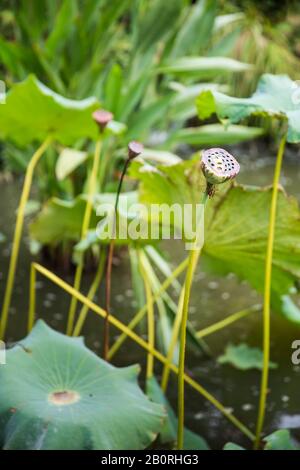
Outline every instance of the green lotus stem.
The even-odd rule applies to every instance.
[[[35,290],[36,276],[36,272],[35,267],[33,263],[31,263],[30,274],[30,279],[29,296],[29,300],[28,321],[28,332],[30,332],[34,324],[35,318],[35,305],[36,301]]]
[[[138,256],[139,260],[140,268],[144,284],[146,296],[147,314],[148,339],[148,343],[152,350],[154,349],[155,343],[155,322],[154,311],[153,298],[151,286],[147,273],[147,271],[144,266],[140,254],[140,250],[138,250]],[[146,374],[146,378],[149,379],[153,376],[154,358],[153,354],[150,352],[148,352],[147,357]]]
[[[106,253],[103,247],[100,254],[100,258],[96,274],[88,292],[87,298],[91,300],[93,299],[99,286],[103,276],[106,257]],[[83,327],[89,310],[87,306],[83,305],[79,313],[78,318],[73,331],[73,336],[79,336],[81,332]]]
[[[177,447],[179,450],[183,449],[184,437],[184,374],[185,360],[186,338],[186,332],[188,316],[188,310],[191,290],[194,274],[201,251],[201,247],[192,248],[189,255],[189,263],[187,269],[184,287],[182,315],[180,329],[179,361],[178,386],[178,418],[177,441]],[[203,196],[203,200],[202,202],[205,207],[209,194],[207,190]]]
[[[20,244],[24,221],[25,211],[26,206],[30,193],[34,171],[37,164],[51,142],[51,137],[47,137],[45,140],[32,156],[27,167],[21,196],[17,211],[17,215],[11,255],[9,267],[6,287],[1,315],[0,332],[0,339],[4,338],[6,331],[8,316],[11,300],[14,283],[19,252]]]
[[[254,445],[255,449],[258,449],[260,445],[260,439],[264,424],[266,403],[268,387],[270,350],[270,315],[271,293],[271,284],[274,242],[275,235],[276,215],[278,195],[279,183],[282,164],[286,140],[286,133],[281,139],[277,155],[273,181],[273,185],[270,212],[269,221],[269,228],[267,246],[265,266],[264,297],[263,314],[263,365],[261,381],[260,395],[258,417],[256,429],[256,436]]]
[[[167,354],[167,358],[168,362],[165,365],[163,369],[161,384],[161,387],[164,393],[166,393],[168,385],[169,377],[171,369],[170,366],[171,366],[178,338],[182,319],[183,304],[184,294],[184,288],[183,288],[180,295],[177,312],[173,325],[171,338],[169,348]]]
[[[102,318],[104,319],[106,315],[105,310],[100,307],[60,278],[48,269],[37,263],[33,263],[35,268],[38,272],[72,296],[76,297],[78,301],[85,305],[92,311]],[[251,431],[212,395],[202,386],[186,374],[184,374],[184,380],[187,383],[202,396],[215,406],[230,422],[252,441],[254,440],[255,436]],[[109,315],[109,322],[120,331],[124,333],[141,347],[152,354],[158,360],[163,364],[167,364],[167,358],[157,350],[153,348],[144,340],[115,317],[113,315]],[[172,364],[171,369],[175,374],[179,373],[178,367]]]
[[[202,329],[196,333],[197,338],[202,338],[207,336],[218,331],[239,320],[251,314],[252,313],[261,311],[262,307],[261,305],[255,305],[251,307],[237,312],[220,321],[213,324],[207,327]]]
[[[165,292],[172,283],[174,279],[175,279],[186,269],[188,262],[188,258],[185,258],[176,268],[172,273],[161,285],[158,291],[154,294],[153,299],[155,301]],[[128,328],[132,331],[140,322],[144,317],[147,312],[147,303],[139,310],[133,318],[128,325]],[[122,333],[111,347],[108,353],[108,358],[110,359],[114,356],[125,341],[127,339],[127,335],[124,333]]]
[[[100,137],[96,143],[91,173],[88,184],[88,188],[87,201],[85,209],[81,231],[81,240],[84,239],[88,231],[93,207],[92,198],[96,191],[97,183],[97,179],[100,161],[100,157],[102,144],[102,138]],[[73,330],[74,325],[75,313],[77,305],[77,301],[75,297],[72,297],[68,314],[67,331],[66,330],[67,335],[71,335]],[[74,289],[78,290],[80,289],[81,281],[84,265],[84,256],[82,255],[79,262],[76,267],[75,275],[74,280]]]

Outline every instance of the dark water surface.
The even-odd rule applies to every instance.
[[[227,365],[219,365],[214,359],[224,351],[227,344],[245,342],[252,346],[261,347],[261,313],[254,313],[221,331],[205,338],[213,357],[203,357],[191,351],[188,354],[188,368],[193,377],[212,393],[240,419],[254,431],[255,427],[259,394],[260,372],[253,370],[244,372]],[[300,441],[300,366],[294,366],[291,361],[291,343],[296,339],[300,339],[300,328],[273,314],[272,319],[272,344],[271,357],[273,361],[278,363],[278,368],[271,371],[265,431],[269,433],[281,427],[291,429],[293,436]],[[209,276],[202,272],[200,266],[198,270],[191,300],[190,319],[196,329],[207,326],[245,307],[261,302],[261,297],[246,284],[238,282],[233,275],[223,278]],[[248,446],[251,444],[211,405],[187,385],[186,389],[187,415],[187,424],[191,429],[205,437],[212,448],[221,448],[229,440]],[[26,233],[23,239],[9,322],[8,340],[18,340],[26,334],[26,319],[28,304],[29,268],[31,258],[28,248],[28,239]],[[38,276],[37,291],[37,315],[54,327],[64,332],[69,304],[69,296],[53,284]],[[124,251],[120,258],[120,264],[114,267],[112,293],[113,313],[127,324],[137,309],[134,301],[132,292],[128,257]],[[239,181],[244,183],[260,185],[271,184],[275,160],[262,152],[257,160],[257,149],[251,155],[242,155],[240,159],[242,170]],[[15,213],[20,193],[21,183],[17,182],[0,184],[0,231],[6,235],[7,240],[11,240],[15,219]],[[300,159],[287,153],[284,163],[282,182],[288,193],[293,194],[300,200]],[[114,364],[122,366],[137,362],[145,364],[145,352],[128,339],[114,359]],[[102,321],[91,312],[83,332],[88,345],[97,352],[101,351]],[[10,242],[5,242],[0,245],[0,297],[2,300],[10,251]],[[184,254],[182,245],[170,241],[165,247],[169,257],[172,256],[175,261],[181,259]],[[172,376],[169,389],[170,400],[176,407],[176,378]],[[85,274],[82,290],[86,292],[93,275]],[[103,305],[103,292],[101,292],[99,302]],[[157,375],[161,374],[161,368],[157,363]],[[72,284],[72,276],[67,276],[66,280]],[[296,300],[300,306],[300,299]]]

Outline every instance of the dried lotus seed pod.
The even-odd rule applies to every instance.
[[[239,164],[236,160],[230,153],[225,150],[221,148],[212,148],[202,152],[201,168],[205,177],[207,181],[210,185],[220,184],[225,182],[236,177],[239,172],[240,168]]]

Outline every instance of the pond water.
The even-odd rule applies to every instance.
[[[259,394],[260,372],[254,370],[242,372],[228,365],[219,365],[216,360],[218,355],[222,354],[227,344],[245,342],[252,346],[261,347],[261,313],[252,314],[221,331],[206,338],[206,342],[211,352],[211,356],[202,356],[192,351],[188,352],[187,367],[192,376],[214,395],[251,429],[255,429]],[[300,443],[300,366],[293,365],[291,361],[291,344],[296,339],[300,339],[300,328],[273,314],[272,319],[272,332],[271,359],[278,364],[278,368],[271,371],[265,431],[269,433],[281,427],[291,429],[293,435]],[[207,326],[245,307],[261,302],[261,297],[245,283],[240,283],[233,275],[223,278],[209,276],[202,272],[200,263],[191,300],[190,319],[193,325],[197,329]],[[186,422],[190,428],[204,437],[212,448],[222,448],[226,442],[231,441],[250,447],[249,441],[237,430],[211,405],[187,385],[186,390],[187,411]],[[23,239],[16,283],[10,315],[8,339],[14,341],[23,337],[26,331],[26,319],[28,303],[29,267],[31,258],[28,248],[28,240],[25,235]],[[69,302],[68,295],[46,280],[38,276],[37,291],[37,308],[38,316],[44,319],[52,326],[64,332]],[[122,252],[117,265],[113,270],[112,301],[113,313],[127,324],[136,311],[129,272],[129,262],[126,252]],[[239,152],[242,171],[238,181],[250,184],[262,185],[271,184],[275,159],[256,146],[248,146],[248,153],[241,148]],[[15,214],[20,192],[20,181],[0,184],[0,206],[1,220],[0,231],[6,235],[7,240],[11,240],[15,218]],[[296,154],[287,152],[284,162],[282,180],[287,192],[294,195],[300,200],[300,161]],[[146,353],[128,339],[114,359],[114,365],[123,366],[137,362],[145,364]],[[91,312],[83,332],[88,345],[97,352],[101,352],[102,321]],[[0,297],[2,300],[10,251],[10,242],[5,242],[0,245]],[[184,255],[182,244],[172,242],[164,245],[167,255],[175,260],[180,260]],[[176,408],[176,378],[172,375],[169,388],[169,398]],[[86,274],[82,288],[86,292],[93,274]],[[96,301],[103,305],[103,290]],[[156,364],[157,376],[161,375],[161,366]],[[72,276],[65,276],[68,282],[72,283]],[[300,299],[296,300],[300,306]]]

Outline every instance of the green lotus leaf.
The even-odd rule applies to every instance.
[[[99,105],[97,99],[93,97],[78,101],[68,99],[54,92],[41,83],[34,75],[30,75],[24,81],[13,85],[6,98],[6,104],[0,107],[0,134],[1,138],[10,140],[20,146],[25,146],[33,142],[42,141],[49,135],[62,144],[67,146],[72,144],[77,140],[81,138],[96,138],[98,129],[92,118],[92,113]]]
[[[124,368],[117,368],[99,358],[85,346],[81,338],[70,338],[51,329],[42,321],[38,321],[31,333],[23,340],[7,351],[7,365],[0,368],[0,445],[5,449],[63,449],[67,450],[80,449],[143,449],[150,445],[163,425],[164,413],[162,406],[149,401],[139,388],[137,381],[139,366],[132,366]]]
[[[247,98],[240,98],[232,97],[217,91],[212,90],[208,90],[201,92],[196,101],[199,118],[204,119],[209,117],[215,112],[220,119],[228,118],[231,123],[238,123],[243,119],[251,115],[266,115],[287,121],[288,130],[287,135],[287,141],[291,143],[296,143],[300,141],[300,109],[299,86],[286,75],[281,75],[263,74],[259,82],[257,89],[251,97]]]
[[[234,345],[230,344],[227,346],[224,354],[217,359],[220,364],[229,364],[238,369],[242,370],[257,369],[262,370],[263,362],[263,356],[262,351],[258,348],[253,348],[244,343],[238,345]],[[268,367],[271,369],[277,368],[277,364],[270,362]]]
[[[201,259],[201,266],[214,274],[223,275],[233,272],[242,280],[246,280],[259,292],[263,292],[265,265],[265,258],[267,243],[270,205],[272,189],[225,184],[208,203],[205,215],[205,242]],[[298,204],[295,198],[288,196],[280,189],[278,199],[278,205],[272,273],[272,308],[284,316],[289,320],[300,324],[300,310],[289,296],[297,291],[297,284],[300,278],[300,214]],[[200,202],[205,186],[204,176],[199,172],[198,164],[199,156],[195,159],[168,166],[160,165],[154,166],[142,166],[137,162],[132,163],[131,176],[139,180],[141,184],[139,188],[140,201],[146,204],[194,204]]]

